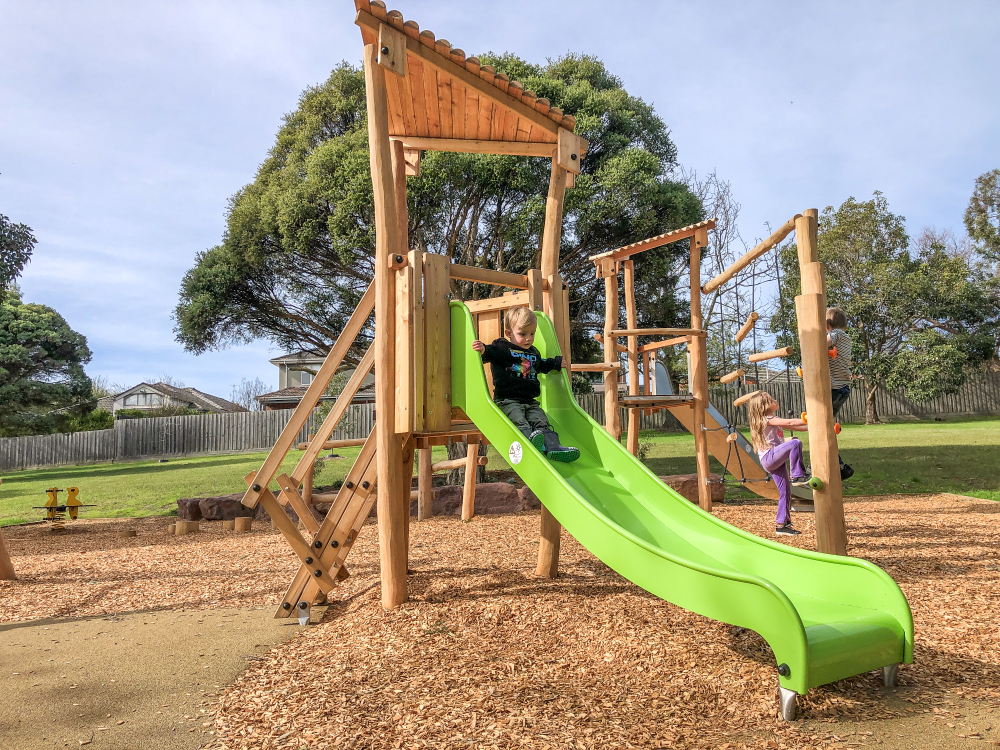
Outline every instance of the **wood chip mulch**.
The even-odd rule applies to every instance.
[[[482,516],[467,524],[448,517],[411,525],[410,602],[390,612],[380,606],[377,539],[374,527],[365,528],[348,562],[353,572],[320,622],[255,662],[219,699],[210,748],[645,748],[844,747],[836,731],[846,722],[899,717],[875,672],[812,690],[800,703],[800,716],[813,721],[787,724],[777,717],[775,660],[760,637],[693,614],[646,594],[613,572],[564,533],[559,579],[534,578],[538,513],[515,516]],[[916,663],[901,669],[898,695],[914,704],[947,706],[955,700],[1000,700],[1000,642],[995,609],[1000,596],[1000,504],[951,495],[850,498],[847,508],[851,552],[881,566],[900,583],[913,608],[917,630]],[[88,614],[154,606],[214,607],[275,603],[297,565],[274,531],[240,535],[212,531],[179,539],[141,531],[163,520],[129,521],[140,529],[139,538],[121,539],[108,532],[88,549],[51,553],[51,535],[36,526],[5,531],[21,580],[0,585],[0,619]],[[718,506],[720,518],[758,534],[773,533],[773,503]],[[803,534],[793,542],[808,549],[815,545],[811,514],[793,515]]]

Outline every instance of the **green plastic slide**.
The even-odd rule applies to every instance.
[[[878,567],[861,559],[827,555],[780,544],[734,527],[705,512],[665,485],[575,403],[565,372],[543,375],[541,404],[564,444],[579,447],[582,458],[569,464],[551,462],[535,449],[491,401],[480,356],[470,345],[476,337],[472,316],[461,302],[451,302],[452,405],[463,410],[570,534],[611,568],[654,595],[699,614],[759,633],[771,646],[777,663],[784,717],[795,718],[795,696],[813,687],[882,667],[887,684],[895,681],[896,664],[913,662],[913,622],[908,602],[894,581]],[[545,358],[560,353],[550,320],[540,313],[536,345]]]

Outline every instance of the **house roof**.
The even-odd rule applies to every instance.
[[[163,383],[147,383],[143,382],[114,396],[113,400],[126,396],[142,388],[149,389],[178,402],[193,404],[197,407],[207,411],[222,412],[226,413],[247,411],[244,407],[224,399],[200,391],[191,387],[179,388]]]
[[[527,144],[549,144],[548,155],[559,141],[560,128],[573,133],[576,119],[524,87],[522,83],[514,81],[454,47],[446,39],[436,39],[434,33],[420,28],[413,20],[405,21],[398,11],[387,11],[382,0],[355,0],[356,19],[365,44],[384,46],[389,38],[398,38],[401,46],[405,42],[405,55],[398,61],[394,59],[395,48],[387,55],[386,66],[403,74],[386,76],[390,134],[411,148],[436,148],[414,142],[407,144],[407,138],[506,142],[520,146],[511,153],[530,153]]]
[[[275,403],[298,403],[306,393],[308,386],[294,386],[260,395],[255,398],[262,404]],[[359,389],[354,400],[368,401],[374,398],[374,382]],[[337,396],[332,396],[325,393],[320,397],[320,401],[327,401],[336,400]]]
[[[269,362],[276,365],[283,364],[321,364],[326,360],[326,355],[309,352],[300,350],[300,351],[285,353],[269,360]]]

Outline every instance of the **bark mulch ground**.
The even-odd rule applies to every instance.
[[[477,517],[471,524],[447,517],[411,525],[410,602],[388,613],[379,606],[377,537],[371,525],[363,531],[348,562],[353,572],[320,623],[267,653],[225,690],[215,709],[213,748],[379,748],[842,747],[879,743],[879,721],[889,728],[908,717],[929,723],[946,743],[999,739],[985,717],[974,731],[962,712],[969,703],[990,713],[1000,698],[1000,638],[995,617],[1000,594],[1000,504],[951,495],[850,498],[847,508],[851,553],[880,565],[901,584],[914,612],[917,630],[916,663],[901,670],[899,690],[887,692],[874,672],[813,690],[799,702],[802,721],[787,725],[777,717],[775,660],[759,636],[697,616],[646,594],[613,572],[564,533],[559,579],[533,577],[539,514]],[[134,540],[95,531],[61,539],[61,552],[40,526],[5,531],[21,580],[0,585],[0,621],[28,617],[123,611],[124,607],[213,607],[275,603],[297,564],[279,536],[271,530],[236,536],[219,530],[176,539],[144,530],[164,521],[131,521],[141,532]],[[718,507],[720,518],[758,534],[773,534],[774,504],[752,502]],[[793,516],[803,533],[794,543],[808,549],[814,545],[811,514]],[[853,734],[859,721],[874,732]]]

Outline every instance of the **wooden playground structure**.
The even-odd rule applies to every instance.
[[[306,609],[348,575],[344,562],[373,505],[377,504],[382,604],[389,609],[407,600],[407,563],[413,464],[418,464],[417,519],[431,515],[431,475],[436,470],[466,467],[462,517],[468,521],[474,514],[476,469],[484,437],[466,415],[451,406],[451,338],[449,304],[453,279],[510,289],[501,296],[467,301],[482,341],[503,335],[503,311],[517,305],[543,311],[552,319],[563,356],[569,358],[569,289],[558,273],[564,194],[579,173],[588,142],[574,133],[576,119],[426,30],[375,0],[356,0],[356,22],[363,36],[370,158],[376,221],[375,277],[261,468],[247,475],[244,506],[263,505],[302,563],[275,614],[281,618]],[[814,498],[820,550],[844,554],[846,550],[826,351],[824,276],[815,251],[816,213],[807,211],[759,246],[703,287],[700,282],[700,258],[712,220],[593,257],[599,277],[606,279],[605,363],[570,366],[575,370],[604,372],[608,430],[616,437],[620,431],[619,405],[636,417],[641,409],[689,410],[695,425],[704,426],[708,392],[707,359],[699,295],[713,290],[796,228],[803,273],[803,294],[796,300],[805,372],[813,473],[825,482]],[[516,274],[451,263],[449,258],[408,248],[406,177],[419,174],[422,150],[530,156],[552,161],[539,268]],[[637,329],[632,256],[650,248],[686,239],[691,246],[691,326],[686,329]],[[309,506],[313,466],[366,376],[375,369],[376,425],[346,477],[322,523],[315,520]],[[292,472],[278,475],[278,469],[310,414],[373,311],[376,336]],[[639,392],[639,354],[649,374],[650,355],[656,348],[687,343],[692,353],[691,394],[666,397]],[[542,503],[537,574],[551,577],[557,574],[561,526]],[[710,511],[708,432],[695,429],[700,507]],[[453,441],[467,442],[467,458],[432,464],[430,448]],[[624,269],[627,328],[619,328],[618,269]],[[629,395],[618,398],[619,353],[627,354]],[[628,447],[634,454],[638,443],[638,418],[629,420]],[[669,339],[640,348],[638,337],[664,335]],[[289,504],[301,519],[298,527],[283,510]]]

